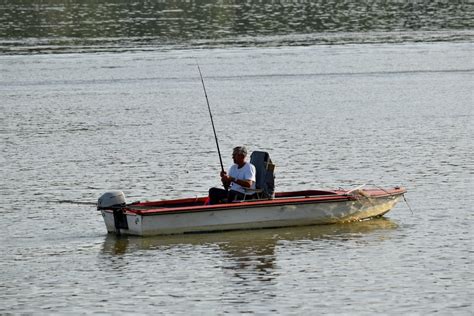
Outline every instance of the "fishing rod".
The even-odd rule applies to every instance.
[[[202,74],[198,63],[196,61],[197,66],[200,76],[204,92],[207,104],[210,117],[214,134],[216,144],[220,162],[221,167],[221,171],[224,172],[224,169],[221,154],[220,150],[217,136],[213,119],[209,102]]]

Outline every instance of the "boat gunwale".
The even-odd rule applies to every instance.
[[[178,207],[162,207],[158,206],[147,209],[134,209],[133,206],[140,207],[140,205],[151,204],[155,202],[132,203],[122,208],[125,213],[132,215],[148,216],[203,212],[208,211],[223,211],[243,209],[248,209],[279,206],[324,203],[348,201],[353,201],[358,200],[358,197],[352,193],[346,194],[349,191],[340,190],[333,191],[319,191],[331,193],[326,195],[308,196],[300,196],[296,198],[278,197],[273,199],[241,201],[223,204],[207,205],[186,206]],[[369,193],[368,197],[375,198],[382,198],[392,196],[398,196],[406,193],[406,188],[396,187],[387,190],[375,189],[363,190],[364,192]],[[181,202],[204,201],[207,197],[192,198],[162,201],[158,202],[165,205],[171,201],[176,203]],[[316,192],[308,190],[309,191],[285,192],[281,192],[288,194],[306,192]]]

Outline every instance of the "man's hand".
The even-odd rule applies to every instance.
[[[220,176],[221,174],[221,180],[225,188],[228,188],[230,186],[231,182],[231,177],[227,175],[228,174],[224,171],[221,171]]]

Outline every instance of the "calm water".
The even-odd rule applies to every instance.
[[[1,3],[2,15],[0,69],[0,213],[3,217],[0,241],[0,313],[29,314],[103,313],[110,314],[282,314],[303,315],[326,314],[414,314],[473,315],[473,278],[473,117],[474,65],[470,6],[467,2],[415,2],[423,27],[396,28],[410,7],[399,1],[371,6],[373,23],[367,30],[349,29],[350,24],[325,29],[310,28],[304,34],[291,22],[288,30],[265,28],[268,14],[261,17],[262,28],[246,26],[221,37],[220,42],[196,34],[219,31],[218,25],[196,26],[188,37],[152,28],[148,44],[145,31],[126,21],[159,9],[162,15],[194,16],[202,10],[218,10],[208,3],[151,4],[145,9],[113,1],[98,6],[48,1],[35,8],[30,1]],[[225,165],[231,164],[231,148],[238,144],[270,152],[277,167],[278,191],[314,188],[351,188],[364,183],[382,186],[406,185],[413,214],[404,202],[382,219],[339,225],[141,238],[119,238],[107,234],[101,216],[92,205],[105,190],[123,189],[129,201],[204,195],[209,187],[217,185],[220,168],[196,62],[203,71]],[[279,6],[235,5],[219,1],[223,14],[232,10],[248,17],[264,9],[283,10]],[[92,32],[98,22],[91,14],[110,14],[110,19],[101,19],[110,29],[105,46]],[[324,12],[346,2],[318,2]],[[62,20],[74,16],[82,22],[69,28]],[[291,2],[285,10],[295,10],[307,2]],[[347,12],[362,9],[347,2]],[[36,24],[29,21],[33,13],[39,17]],[[325,46],[324,38],[335,39]]]

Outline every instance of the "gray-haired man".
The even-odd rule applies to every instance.
[[[234,163],[229,169],[228,173],[224,171],[221,171],[221,180],[226,190],[219,188],[211,188],[209,191],[209,199],[210,204],[216,204],[226,202],[231,202],[235,200],[242,200],[245,195],[245,188],[255,189],[256,173],[255,166],[248,162],[246,162],[247,150],[244,146],[234,147],[232,156]]]

